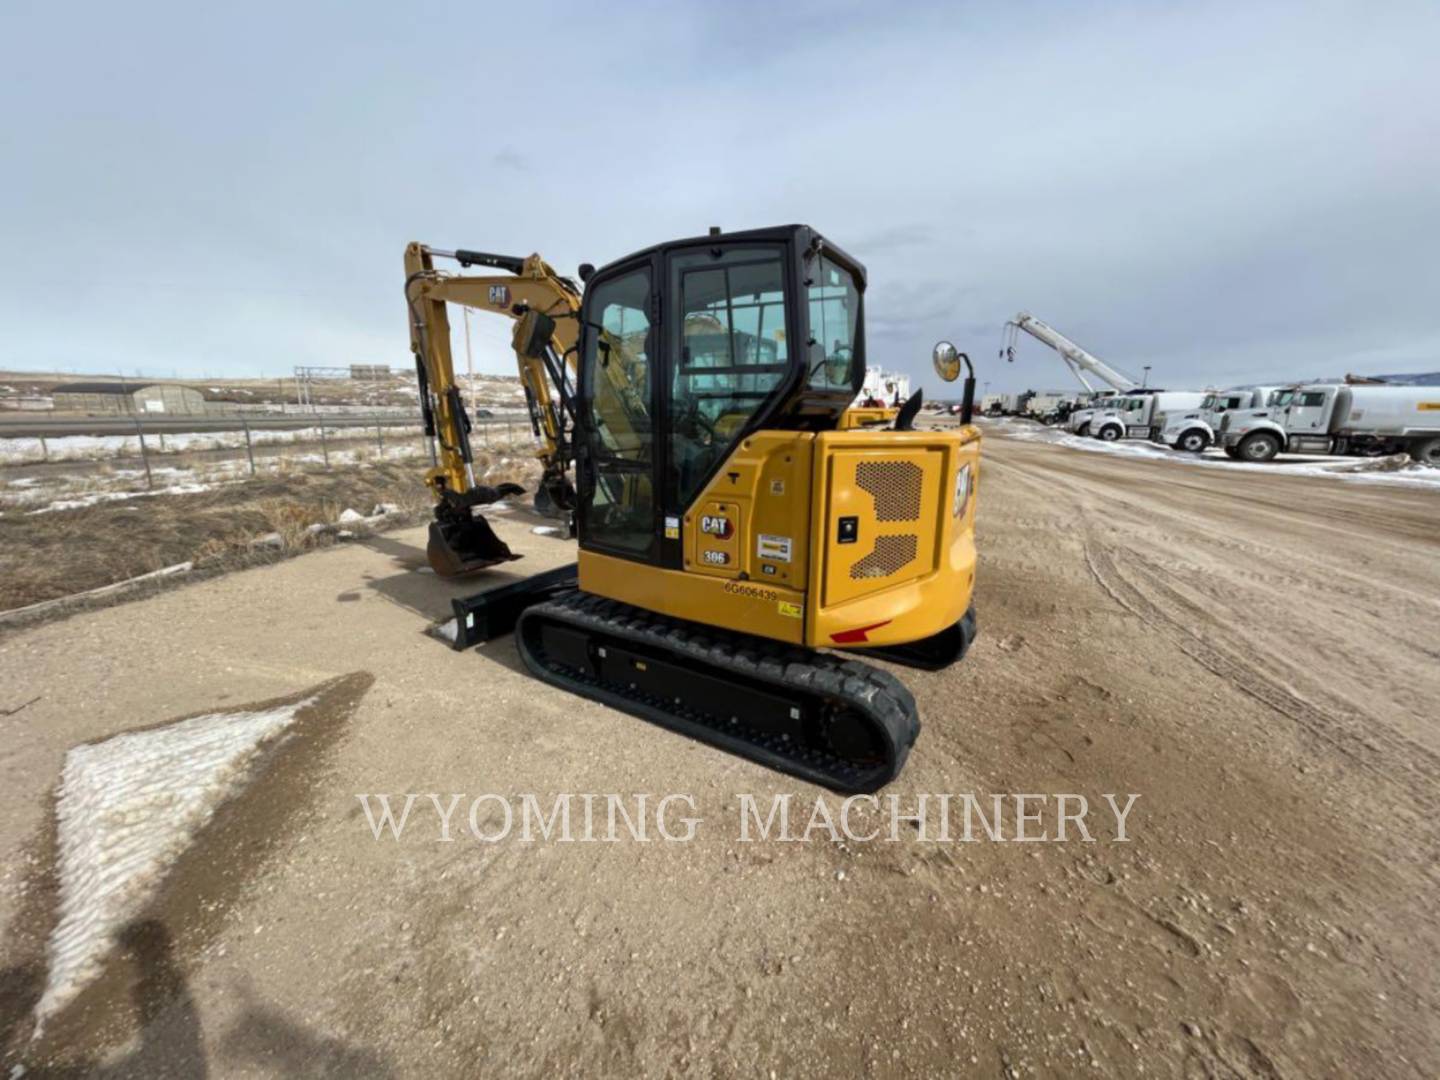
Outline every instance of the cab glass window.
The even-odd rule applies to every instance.
[[[733,248],[716,254],[710,249],[680,254],[671,259],[671,272],[679,307],[679,354],[670,388],[670,469],[668,475],[672,501],[677,507],[689,507],[708,477],[762,406],[781,386],[789,367],[784,265],[779,248]]]
[[[653,431],[650,416],[652,331],[649,312],[651,290],[649,269],[643,268],[596,284],[587,302],[590,323],[586,328],[582,403],[588,422],[593,483],[586,485],[587,540],[627,552],[642,553],[649,549],[656,533],[653,488]]]
[[[807,298],[810,328],[808,366],[810,387],[826,389],[847,389],[854,385],[858,364],[863,363],[865,357],[856,355],[859,344],[861,294],[849,272],[822,255],[813,260],[807,286]]]

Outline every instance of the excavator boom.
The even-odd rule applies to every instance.
[[[434,464],[424,477],[437,501],[427,553],[435,573],[448,577],[471,573],[515,557],[474,508],[524,491],[517,484],[490,486],[478,483],[469,439],[470,421],[454,371],[447,303],[497,314],[515,321],[512,343],[543,470],[535,504],[543,511],[567,515],[574,506],[574,492],[567,474],[573,425],[574,347],[578,331],[579,288],[556,273],[538,254],[522,258],[459,249],[450,252],[412,242],[405,250],[405,292],[426,433],[433,440]],[[482,266],[507,271],[504,275],[456,275],[435,269],[435,258],[451,258],[463,267]]]

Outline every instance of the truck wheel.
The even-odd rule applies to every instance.
[[[1280,452],[1281,446],[1279,439],[1275,435],[1264,432],[1260,432],[1246,437],[1238,446],[1238,455],[1241,460],[1261,463],[1270,461]]]
[[[1201,429],[1192,429],[1183,433],[1177,442],[1177,448],[1190,453],[1198,454],[1203,452],[1208,447],[1210,439]]]
[[[1232,446],[1224,446],[1223,451],[1227,457],[1233,460],[1240,460],[1240,454],[1237,448]]]
[[[1120,428],[1114,425],[1108,425],[1101,428],[1097,436],[1100,440],[1108,442],[1116,441],[1120,438],[1122,433]]]
[[[1077,435],[1084,437],[1090,435],[1090,424],[1087,422],[1080,425],[1076,432]]]
[[[1417,442],[1410,447],[1409,453],[1413,461],[1423,464],[1440,467],[1440,437],[1436,437]]]

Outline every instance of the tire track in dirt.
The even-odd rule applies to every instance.
[[[1403,794],[1396,808],[1427,850],[1435,835],[1428,821],[1439,805],[1440,755],[1337,693],[1318,694],[1288,685],[1283,673],[1294,666],[1294,657],[1277,651],[1269,638],[1259,639],[1253,623],[1230,623],[1223,602],[1207,607],[1195,595],[1233,603],[1238,594],[1259,609],[1294,590],[1316,590],[1316,570],[1307,574],[1300,547],[1307,543],[1329,554],[1329,537],[1306,537],[1296,522],[1289,523],[1296,547],[1285,551],[1228,530],[1238,511],[1248,523],[1252,508],[1248,498],[1217,507],[1212,502],[1226,493],[1210,491],[1208,505],[1190,498],[1178,509],[1158,497],[1171,491],[1140,484],[1127,488],[1128,473],[1119,462],[1086,464],[1050,460],[1050,454],[1040,461],[990,459],[986,464],[1005,473],[1007,483],[1027,487],[1052,505],[1067,504],[1089,575],[1111,601],[1166,637],[1207,671],[1283,716],[1348,763]],[[1348,596],[1364,597],[1396,624],[1425,625],[1436,603],[1416,590],[1338,568],[1339,555],[1322,565],[1327,598],[1344,611]],[[1354,606],[1389,652],[1392,666],[1403,670],[1434,654],[1419,641],[1398,641],[1378,615]],[[1127,541],[1129,533],[1142,541],[1148,534],[1191,538],[1189,547],[1212,569],[1162,545],[1152,550]],[[1364,665],[1370,640],[1363,634],[1353,636],[1348,661]],[[1398,703],[1415,696],[1401,678],[1389,694]],[[1295,638],[1282,632],[1281,643],[1306,639],[1304,627],[1294,627]],[[1397,553],[1415,558],[1413,544],[1391,544]],[[1358,542],[1354,529],[1344,532],[1350,544]]]
[[[1191,615],[1201,611],[1182,599],[1156,572],[1144,570],[1145,559],[1132,549],[1125,549],[1150,592],[1121,572],[1111,550],[1091,536],[1086,543],[1086,559],[1093,578],[1117,604],[1173,639],[1185,653],[1215,675],[1293,721],[1352,762],[1367,769],[1386,782],[1400,784],[1423,812],[1434,812],[1438,802],[1430,793],[1440,779],[1440,757],[1383,725],[1374,725],[1369,718],[1323,708],[1301,697],[1232,650],[1207,639],[1191,628],[1194,623],[1169,611],[1161,598],[1187,606]]]

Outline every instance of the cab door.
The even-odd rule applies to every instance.
[[[1333,392],[1317,391],[1302,391],[1296,393],[1288,407],[1287,429],[1292,434],[1300,436],[1322,434],[1328,431],[1330,413],[1335,397]]]
[[[734,452],[739,442],[774,411],[792,368],[795,333],[785,245],[749,242],[674,249],[666,255],[667,363],[660,390],[665,425],[662,565],[682,568],[685,548],[684,528],[698,529],[707,536],[705,556],[708,570],[728,575],[738,572],[740,548],[750,533],[745,500],[721,498],[699,506],[696,501]]]
[[[578,407],[579,435],[576,458],[579,530],[582,548],[646,563],[656,562],[659,550],[659,479],[655,363],[659,337],[653,263],[647,259],[616,270],[588,284],[585,304]]]

